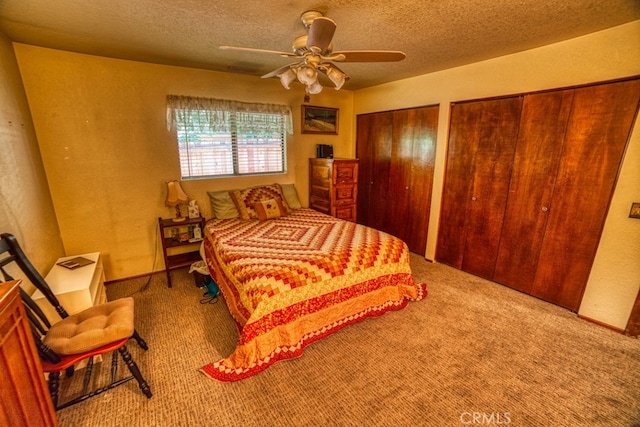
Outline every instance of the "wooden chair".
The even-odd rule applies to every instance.
[[[10,265],[17,265],[23,273],[55,309],[63,319],[52,325],[37,304],[21,288],[21,294],[30,323],[36,346],[40,355],[44,372],[48,374],[48,384],[54,407],[58,410],[83,401],[135,378],[141,390],[148,399],[152,396],[150,388],[126,347],[127,341],[133,337],[144,350],[148,349],[147,345],[134,329],[134,298],[123,298],[95,306],[70,316],[62,307],[44,279],[27,258],[13,235],[5,233],[0,235],[0,270],[5,281],[13,280],[8,271]],[[74,365],[87,359],[82,392],[76,397],[61,404],[58,404],[60,372],[65,371],[68,377],[74,374]],[[93,356],[112,353],[111,370],[111,382],[105,386],[92,390],[88,390],[93,367]],[[132,375],[121,379],[116,379],[118,359],[116,349]]]

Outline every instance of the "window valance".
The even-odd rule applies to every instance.
[[[196,126],[200,125],[212,130],[223,132],[230,132],[231,115],[235,116],[234,122],[241,123],[254,131],[266,134],[280,133],[282,129],[282,122],[280,118],[284,119],[285,128],[288,134],[293,134],[292,114],[289,106],[277,104],[250,103],[231,100],[173,95],[167,95],[167,127],[169,131],[175,129],[176,123],[191,123]],[[192,123],[194,116],[198,117],[197,124]],[[281,116],[277,120],[274,115]]]

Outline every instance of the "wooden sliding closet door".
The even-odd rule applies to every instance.
[[[439,107],[425,107],[406,110],[392,111],[393,133],[393,138],[389,180],[389,189],[388,206],[385,231],[404,240],[412,252],[425,254],[433,180],[433,172],[435,160],[435,147]]]
[[[522,97],[515,97],[495,100],[457,104],[452,105],[448,156],[437,249],[437,260],[481,277],[492,278],[494,272],[507,197],[522,103]]]
[[[449,146],[436,260],[514,288],[574,311],[578,310],[596,253],[618,173],[640,101],[640,79],[500,99],[457,104],[452,107]]]
[[[526,96],[524,100],[509,192],[495,272],[493,280],[527,293],[531,292],[548,217],[559,163],[563,148],[566,125],[571,109],[574,90],[567,90]]]
[[[360,166],[360,177],[358,189],[358,218],[357,222],[386,232],[400,238],[407,243],[410,251],[422,254],[425,252],[433,181],[433,175],[439,106],[430,106],[409,109],[358,115],[356,151]]]
[[[572,111],[568,121],[563,151],[558,172],[544,238],[532,291],[533,295],[573,310],[578,310],[599,242],[620,166],[640,101],[640,79],[575,89]]]
[[[391,160],[392,132],[392,116],[387,113],[375,113],[357,116],[357,129],[356,156],[359,160],[359,171],[357,209],[357,222],[381,230],[385,228],[385,224],[389,183],[389,172]]]

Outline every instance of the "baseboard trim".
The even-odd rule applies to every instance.
[[[600,321],[578,314],[578,318],[595,324],[599,326],[604,327],[618,333],[623,334],[625,333],[625,330],[605,323],[601,321]]]
[[[150,273],[146,273],[127,277],[108,281],[105,281],[105,286],[116,283],[129,280],[134,279],[152,276],[158,274],[163,273],[164,275],[165,271],[166,270],[159,270],[161,271],[157,271]]]

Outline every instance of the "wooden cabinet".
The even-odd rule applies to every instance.
[[[425,252],[433,181],[433,174],[439,106],[430,106],[418,108],[357,115],[357,155],[360,161],[360,178],[358,186],[358,222],[365,225],[387,232],[405,241],[411,251],[422,254]]]
[[[526,95],[520,97],[456,104],[452,107],[449,147],[436,260],[506,285],[575,311],[579,307],[595,255],[627,141],[633,125],[640,97],[640,80],[632,80]]]
[[[171,219],[158,218],[168,287],[172,287],[170,271],[174,269],[187,266],[202,259],[199,252],[204,230],[205,219],[201,217],[196,218],[188,218],[181,222],[175,222]],[[199,234],[195,229],[200,228]]]
[[[2,385],[0,389],[0,425],[11,426],[58,426],[57,420],[51,399],[45,382],[44,375],[28,322],[19,293],[19,281],[0,283],[0,367],[3,373]]]
[[[309,185],[310,208],[314,209],[332,216],[342,219],[355,222],[356,218],[358,169],[358,159],[337,159],[311,158],[309,168],[310,172]]]

